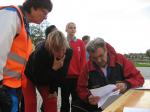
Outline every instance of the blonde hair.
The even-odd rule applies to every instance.
[[[67,40],[64,35],[61,31],[56,30],[48,34],[48,36],[45,43],[45,48],[50,52],[48,53],[52,53],[52,51],[57,51],[64,47],[65,48],[69,48],[69,44],[68,44]]]

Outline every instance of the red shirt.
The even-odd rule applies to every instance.
[[[69,42],[71,49],[72,47],[73,53],[72,57],[69,67],[68,74],[68,78],[71,77],[78,77],[82,69],[86,63],[86,53],[85,46],[82,40],[78,39],[73,39],[75,40],[70,40]]]

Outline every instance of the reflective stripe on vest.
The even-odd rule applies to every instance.
[[[11,52],[11,53],[8,54],[8,59],[15,61],[18,63],[23,64],[21,65],[25,65],[26,61],[26,59],[22,57],[20,57],[20,56],[16,54]],[[4,67],[3,72],[5,75],[12,77],[17,77],[15,78],[19,79],[21,78],[21,74],[15,71],[8,68]]]
[[[21,79],[21,74],[16,72],[16,71],[11,70],[6,68],[3,69],[4,74],[7,74],[8,76],[17,78],[18,80]]]
[[[26,59],[20,56],[15,53],[10,52],[8,55],[8,59],[10,59],[19,63],[25,65],[26,61]]]

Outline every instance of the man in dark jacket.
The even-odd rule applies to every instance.
[[[72,106],[73,107],[72,112],[79,112],[77,111],[84,112],[95,112],[100,111],[97,106],[98,102],[100,99],[101,98],[97,96],[93,96],[90,91],[90,89],[98,88],[109,84],[115,84],[117,89],[122,93],[131,88],[142,86],[144,82],[144,79],[141,74],[136,68],[132,62],[130,61],[124,56],[118,53],[116,53],[114,49],[107,43],[101,38],[96,38],[88,43],[87,48],[88,53],[89,51],[90,59],[82,71],[78,81],[78,93],[81,100],[76,101]]]

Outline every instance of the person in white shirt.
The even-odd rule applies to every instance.
[[[47,18],[47,14],[52,10],[52,4],[50,0],[26,0],[23,4],[22,6],[17,6],[19,7],[13,6],[0,6],[0,33],[1,31],[0,38],[0,111],[5,112],[18,112],[18,107],[19,103],[17,95],[18,89],[22,88],[21,87],[21,76],[23,72],[25,65],[30,53],[32,52],[31,41],[29,37],[29,23],[35,23],[40,24],[43,20]],[[9,100],[5,100],[5,98],[7,99]],[[24,57],[26,58],[21,58]]]

